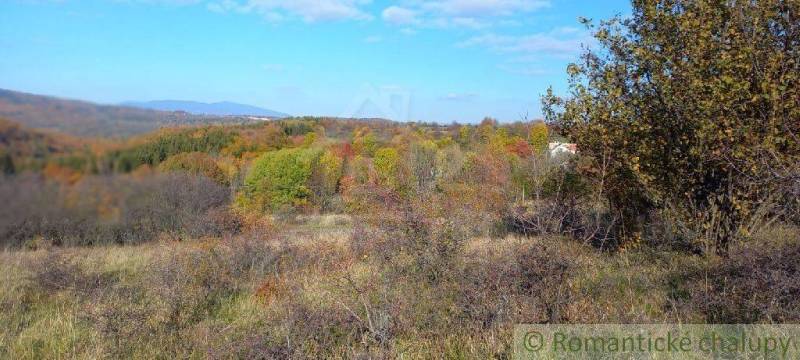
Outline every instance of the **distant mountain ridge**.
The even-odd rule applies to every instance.
[[[191,126],[213,124],[239,124],[257,121],[241,116],[193,115],[188,112],[161,111],[128,106],[98,104],[84,101],[32,94],[9,90],[0,89],[0,117],[16,122],[28,128],[53,130],[82,137],[105,137],[110,138],[125,137],[149,132],[162,127],[182,126],[187,125]]]
[[[191,101],[169,100],[157,100],[159,101],[137,102],[126,102],[121,105],[128,106],[146,109],[165,111],[182,111],[193,114],[198,115],[231,116],[255,116],[277,118],[290,117],[287,114],[272,110],[249,105],[230,102],[225,102],[207,103]]]

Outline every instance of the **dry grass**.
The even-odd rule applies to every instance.
[[[796,284],[798,229],[784,228],[762,236],[774,240],[734,251],[729,259],[704,258],[677,252],[656,251],[643,248],[613,255],[565,238],[484,237],[468,239],[448,263],[453,265],[433,278],[402,259],[406,254],[399,249],[390,260],[375,248],[353,247],[355,238],[342,226],[326,231],[329,220],[313,219],[274,234],[265,240],[215,239],[177,243],[157,243],[128,247],[79,248],[0,253],[0,358],[287,358],[509,358],[512,324],[525,322],[602,323],[716,322],[733,321],[799,321]],[[753,307],[773,301],[773,307]],[[745,296],[759,290],[757,299]],[[746,271],[758,265],[760,272]]]

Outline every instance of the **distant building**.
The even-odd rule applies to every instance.
[[[258,121],[269,121],[274,119],[274,117],[262,116],[247,116],[248,119]]]
[[[552,157],[558,156],[562,154],[573,155],[577,153],[577,144],[573,143],[550,142],[548,145],[549,152]]]

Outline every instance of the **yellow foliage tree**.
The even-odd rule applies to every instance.
[[[532,125],[529,134],[529,142],[535,154],[541,155],[547,150],[549,138],[549,130],[547,126],[544,122],[537,122]]]

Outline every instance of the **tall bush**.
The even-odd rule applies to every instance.
[[[549,130],[547,126],[544,122],[537,122],[532,125],[529,135],[529,141],[533,149],[534,153],[539,155],[543,154],[547,151],[548,147],[549,137]]]
[[[212,157],[207,154],[199,152],[186,153],[178,154],[168,158],[158,166],[159,170],[167,172],[182,171],[197,175],[202,175],[207,177],[222,185],[228,184],[227,176],[220,166],[216,163]]]
[[[331,207],[333,198],[339,187],[340,178],[342,178],[344,161],[331,150],[327,150],[322,153],[312,170],[310,182],[310,187],[314,194],[315,201],[323,210],[327,210]]]
[[[385,147],[375,151],[375,156],[373,160],[373,164],[380,183],[397,191],[400,187],[401,181],[400,177],[401,171],[401,163],[400,156],[396,148]]]
[[[322,151],[318,149],[301,149],[284,149],[265,153],[254,162],[245,180],[245,193],[243,194],[245,203],[256,205],[263,210],[277,209],[283,206],[300,206],[308,204],[311,191],[309,184],[313,168],[320,158]]]
[[[547,119],[561,126],[567,136],[576,141],[586,162],[585,173],[602,180],[605,195],[616,215],[621,218],[620,234],[629,241],[638,240],[648,208],[667,209],[687,231],[687,235],[701,239],[711,248],[724,253],[732,241],[746,235],[758,216],[770,216],[778,209],[763,209],[762,204],[774,203],[773,193],[785,184],[776,170],[795,167],[800,157],[800,20],[800,2],[779,0],[755,1],[717,1],[635,0],[631,19],[605,21],[595,27],[587,22],[599,45],[598,51],[586,51],[580,63],[568,66],[571,88],[570,98],[562,99],[548,93],[543,100]]]

